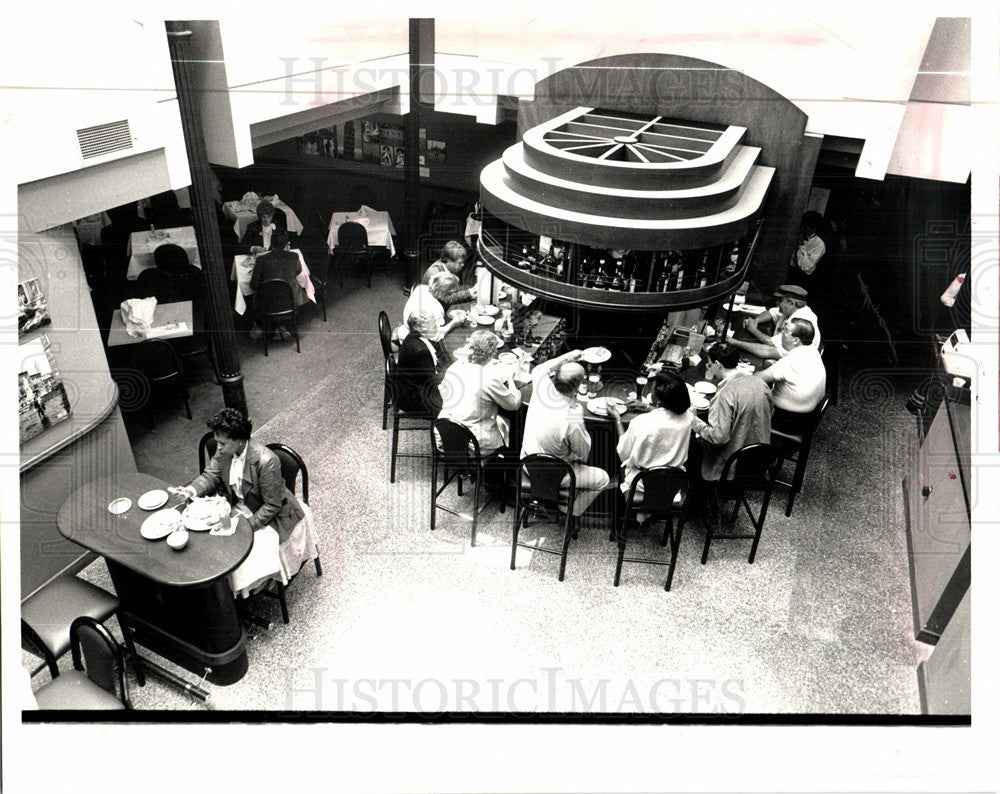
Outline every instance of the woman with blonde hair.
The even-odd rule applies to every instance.
[[[481,453],[484,457],[509,444],[509,424],[499,414],[499,409],[514,410],[521,406],[522,396],[513,379],[513,369],[496,361],[496,353],[500,340],[492,332],[480,330],[470,336],[467,345],[471,352],[465,361],[459,360],[449,367],[439,388],[442,399],[442,407],[439,416],[459,423],[467,427],[477,439]]]

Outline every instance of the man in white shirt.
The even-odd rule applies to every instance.
[[[765,360],[776,360],[786,355],[787,351],[783,345],[783,331],[787,324],[795,319],[802,319],[807,321],[813,326],[814,334],[812,345],[818,348],[821,341],[817,316],[807,304],[808,293],[801,285],[780,285],[773,294],[778,302],[776,307],[763,312],[754,318],[749,318],[744,321],[744,328],[759,341],[755,342],[736,340],[729,340],[737,348],[751,353]],[[761,330],[761,326],[767,323],[773,323],[773,332],[770,336]]]
[[[564,460],[572,467],[576,479],[577,497],[573,506],[573,515],[580,516],[610,483],[609,474],[602,469],[587,465],[591,447],[591,438],[585,426],[582,407],[577,401],[577,393],[586,376],[585,369],[578,363],[583,351],[575,350],[536,366],[532,372],[533,391],[524,426],[520,458],[533,454],[548,454]],[[568,479],[563,484],[568,487]]]
[[[819,405],[826,391],[826,371],[821,355],[812,343],[813,327],[807,320],[796,319],[785,325],[782,342],[788,353],[768,368],[757,374],[771,389],[775,409],[772,418],[772,427],[782,432],[801,433],[803,419]]]

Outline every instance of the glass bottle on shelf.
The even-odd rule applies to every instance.
[[[684,289],[685,265],[683,254],[678,254],[676,265],[672,268],[673,282],[672,289],[677,290]]]
[[[696,273],[695,285],[699,288],[706,287],[709,281],[709,251],[707,248],[704,252],[702,262]]]
[[[614,275],[609,288],[618,291],[623,291],[626,285],[622,260],[618,258],[615,263]]]
[[[598,263],[597,270],[594,278],[593,285],[595,288],[608,289],[609,281],[606,271],[606,260],[602,257]]]

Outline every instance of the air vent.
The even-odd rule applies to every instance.
[[[121,151],[131,149],[133,145],[132,137],[128,120],[122,120],[77,130],[78,141],[83,159],[86,160]]]

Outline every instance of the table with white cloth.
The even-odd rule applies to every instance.
[[[397,233],[388,212],[375,210],[364,205],[356,212],[334,212],[329,223],[328,246],[331,254],[338,243],[338,230],[341,225],[350,221],[359,223],[366,228],[369,246],[385,247],[391,257],[396,253],[392,237]]]
[[[230,279],[238,282],[233,310],[238,314],[243,315],[246,310],[245,296],[255,294],[251,286],[251,280],[257,256],[266,256],[266,254],[260,255],[235,255]],[[300,250],[295,248],[290,250],[299,257],[302,268],[301,272],[296,276],[297,283],[304,289],[306,298],[316,304],[315,288],[311,280],[309,269]]]
[[[155,249],[164,244],[175,244],[184,249],[187,254],[189,262],[196,267],[201,268],[194,226],[186,226],[159,230],[154,233],[147,231],[133,232],[130,236],[127,249],[129,264],[126,275],[128,280],[136,280],[142,271],[156,266],[154,255]]]
[[[223,203],[223,213],[234,222],[233,230],[239,240],[242,240],[248,226],[257,219],[256,208],[258,201],[235,200]],[[276,195],[269,197],[265,196],[262,200],[269,201],[276,209],[280,209],[285,215],[287,223],[287,229],[289,233],[301,234],[304,227],[295,212]]]

